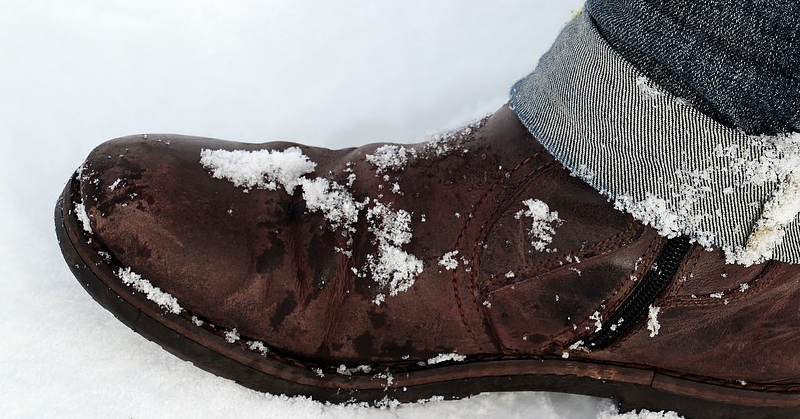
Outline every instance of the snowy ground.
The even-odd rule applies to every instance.
[[[295,140],[334,148],[378,141],[416,141],[437,130],[456,126],[493,111],[505,102],[510,84],[530,71],[580,1],[478,0],[404,0],[400,1],[336,0],[207,1],[0,0],[0,231],[7,237],[0,244],[0,417],[153,418],[163,417],[366,418],[530,417],[541,418],[610,418],[659,417],[663,415],[618,415],[610,402],[586,397],[543,393],[486,394],[462,401],[428,403],[383,410],[355,407],[327,406],[310,401],[256,393],[202,371],[174,357],[129,330],[96,304],[80,287],[63,262],[54,235],[51,217],[54,202],[68,176],[94,146],[108,138],[135,133],[169,132],[257,142],[273,139]]]

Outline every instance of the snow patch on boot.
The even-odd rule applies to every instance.
[[[408,290],[414,283],[415,279],[423,270],[423,262],[400,248],[410,242],[412,237],[411,226],[411,214],[402,209],[394,211],[384,204],[375,202],[375,206],[369,209],[367,215],[369,231],[375,235],[378,248],[377,255],[371,254],[367,256],[367,268],[372,273],[373,279],[383,287],[388,287],[389,296],[394,296],[401,292]]]
[[[647,328],[650,332],[650,337],[652,338],[658,335],[661,327],[657,317],[660,312],[660,307],[655,307],[657,306],[650,305],[648,311],[648,315]]]
[[[533,199],[529,199],[522,202],[528,208],[518,211],[515,215],[516,220],[524,216],[531,218],[532,224],[528,234],[531,239],[531,244],[535,250],[542,252],[554,252],[556,249],[547,249],[547,247],[552,241],[555,234],[555,228],[561,225],[564,221],[558,218],[558,212],[554,211],[550,211],[549,206],[541,200]]]
[[[364,207],[366,203],[356,201],[352,194],[347,189],[347,187],[330,180],[322,178],[318,178],[310,180],[304,178],[299,182],[303,190],[303,198],[309,211],[320,211],[329,223],[332,230],[340,228],[350,233],[356,232],[354,226],[357,222],[359,213]]]
[[[305,174],[312,173],[316,166],[298,147],[290,147],[283,151],[271,150],[258,150],[254,151],[240,150],[214,150],[202,149],[200,162],[204,168],[210,170],[213,177],[230,181],[236,186],[247,189],[256,188],[271,190],[276,190],[278,186],[283,187],[291,196]]]
[[[76,216],[78,220],[81,224],[84,231],[92,236],[94,234],[91,226],[91,222],[83,202],[74,202],[74,209]]]
[[[281,185],[290,195],[300,185],[308,212],[321,212],[332,230],[342,230],[347,240],[347,249],[335,248],[341,253],[351,258],[353,240],[350,235],[356,232],[359,215],[366,207],[368,232],[375,236],[374,243],[377,247],[377,252],[366,255],[366,263],[362,268],[362,272],[370,272],[373,278],[391,297],[409,289],[423,269],[423,262],[400,247],[409,243],[412,237],[410,213],[401,209],[395,210],[375,200],[370,204],[369,199],[357,201],[350,190],[356,179],[350,163],[344,171],[349,173],[346,184],[340,184],[332,180],[320,177],[310,179],[304,176],[314,171],[316,164],[303,154],[298,147],[290,147],[284,151],[266,150],[254,151],[202,150],[200,163],[216,178],[225,179],[240,187],[275,190]],[[391,169],[399,170],[416,154],[415,150],[393,145],[378,147],[375,153],[366,157],[380,171]],[[385,301],[387,295],[381,292],[373,300],[378,306]],[[352,268],[355,275],[364,277],[364,273]],[[395,193],[399,193],[399,185],[395,184]]]
[[[447,270],[453,270],[457,268],[459,263],[456,257],[460,251],[455,250],[444,254],[439,261],[438,264]]]
[[[466,355],[461,355],[457,353],[441,353],[434,357],[427,360],[427,365],[432,365],[444,362],[453,361],[458,362],[462,362],[466,360]]]
[[[376,172],[379,174],[389,170],[402,170],[407,164],[409,160],[417,157],[417,151],[411,148],[407,148],[403,146],[387,144],[377,148],[373,153],[365,156],[366,160],[376,168]]]
[[[136,290],[144,294],[148,300],[152,301],[162,308],[174,314],[179,314],[183,309],[179,304],[176,298],[169,294],[163,291],[158,287],[153,286],[148,280],[143,278],[138,274],[133,272],[129,266],[128,268],[118,270],[117,275],[125,285],[130,286]]]

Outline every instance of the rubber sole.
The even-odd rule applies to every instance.
[[[542,391],[580,394],[616,400],[622,412],[647,408],[652,411],[673,410],[688,418],[800,418],[800,392],[757,391],[710,384],[666,374],[651,368],[613,365],[565,359],[531,358],[527,359],[471,361],[457,364],[415,367],[404,364],[376,366],[356,372],[334,365],[314,365],[276,353],[251,349],[245,338],[230,342],[223,329],[199,321],[188,313],[171,314],[121,282],[116,273],[122,268],[94,237],[84,231],[74,209],[80,181],[73,175],[58,201],[54,216],[57,237],[65,260],[83,287],[96,301],[130,328],[180,358],[216,375],[230,379],[244,386],[266,393],[307,396],[320,401],[336,403],[361,402],[380,404],[388,401],[411,402],[438,397],[449,399],[461,398],[485,392],[506,391]]]

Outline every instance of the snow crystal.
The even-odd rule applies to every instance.
[[[405,146],[387,144],[378,148],[371,154],[365,156],[366,160],[376,167],[378,174],[388,170],[402,170],[411,159],[417,156],[416,150],[404,147]]]
[[[710,297],[720,299],[724,296],[724,292],[716,292],[718,293],[714,293],[710,294]]]
[[[645,76],[639,76],[636,80],[636,85],[640,92],[647,98],[651,99],[659,96],[663,96],[664,94],[657,85],[656,85]]]
[[[701,231],[700,226],[704,216],[694,209],[696,198],[691,188],[687,187],[683,191],[679,210],[673,210],[667,201],[649,193],[643,201],[637,201],[627,195],[618,196],[614,203],[616,209],[627,212],[637,219],[657,230],[661,236],[669,238],[677,237],[684,231],[694,231],[696,241],[708,248],[713,242],[714,237],[713,233]]]
[[[458,265],[458,260],[454,257],[459,253],[458,250],[454,250],[443,255],[441,259],[439,260],[438,264],[443,267],[447,270],[452,270],[456,269]]]
[[[330,224],[330,228],[333,230],[340,228],[350,232],[356,232],[353,226],[357,223],[359,211],[364,207],[365,203],[356,201],[352,194],[344,186],[332,181],[322,178],[317,178],[313,180],[303,179],[300,181],[303,191],[303,198],[309,211],[318,211],[322,212],[325,218]]]
[[[380,203],[376,203],[374,207],[368,210],[369,230],[375,235],[378,248],[377,256],[372,254],[367,256],[367,267],[371,272],[374,280],[382,286],[387,286],[389,290],[389,295],[393,296],[410,288],[419,274],[423,272],[423,263],[413,255],[402,250],[400,246],[409,243],[412,237],[410,224],[411,220],[411,214],[403,210],[394,211]]]
[[[457,141],[465,138],[469,136],[478,129],[484,125],[489,120],[490,114],[480,120],[472,123],[462,128],[446,132],[433,134],[429,136],[423,147],[423,151],[438,156],[443,156],[453,151],[460,150],[466,153],[466,149],[457,145]]]
[[[343,364],[337,368],[336,372],[341,375],[350,376],[355,373],[359,373],[368,374],[372,372],[372,368],[368,365],[360,365],[355,367],[349,368]]]
[[[520,219],[523,215],[532,219],[532,225],[528,233],[530,238],[532,239],[531,244],[537,251],[545,251],[547,246],[552,242],[556,227],[560,226],[564,221],[558,218],[558,213],[554,211],[551,212],[548,205],[541,200],[533,199],[529,199],[522,202],[527,208],[516,213],[515,218]]]
[[[602,330],[603,325],[602,321],[602,317],[599,311],[595,311],[589,318],[590,320],[594,320],[595,322],[595,332],[598,332]]]
[[[570,355],[569,354],[568,352],[564,351],[561,356],[564,359],[568,359]]]
[[[225,340],[229,343],[233,343],[239,340],[240,336],[236,328],[233,329],[225,332]]]
[[[108,190],[112,191],[114,190],[121,184],[122,180],[123,179],[117,178],[112,184],[108,186]]]
[[[590,182],[595,178],[595,172],[590,169],[586,164],[579,164],[577,168],[569,174],[572,176],[577,177],[585,181]]]
[[[194,324],[199,327],[202,326],[203,326],[204,322],[196,316],[192,316],[191,321],[192,319],[193,324]]]
[[[744,292],[750,288],[750,285],[747,283],[742,283],[739,288],[740,292]]]
[[[584,348],[584,341],[582,340],[578,340],[568,347],[569,350],[580,350],[580,349]]]
[[[508,271],[505,275],[506,278],[513,278],[515,277],[515,273],[512,271]]]
[[[254,151],[240,150],[214,150],[202,149],[200,163],[209,170],[214,178],[225,179],[231,182],[238,187],[276,190],[278,186],[282,186],[288,194],[293,194],[295,187],[300,184],[302,177],[315,169],[316,163],[309,160],[298,147],[290,147],[283,151],[271,150],[258,150]]]
[[[90,220],[83,202],[74,202],[74,208],[76,216],[80,222],[82,226],[84,231],[89,234],[94,234],[92,229]]]
[[[647,328],[650,332],[650,337],[652,338],[659,334],[660,329],[660,325],[658,321],[657,317],[660,311],[660,307],[656,307],[651,304],[648,310],[648,315]]]
[[[163,291],[158,287],[154,287],[150,282],[133,272],[129,266],[128,268],[118,270],[117,275],[125,284],[134,288],[135,290],[145,294],[146,298],[154,302],[161,307],[174,314],[178,314],[183,310],[175,297]]]
[[[373,374],[373,378],[381,379],[385,379],[387,383],[383,386],[385,390],[389,387],[394,383],[394,379],[393,375],[389,369],[386,369],[385,372],[378,373],[374,375]]]
[[[466,356],[455,353],[441,353],[434,357],[427,360],[427,364],[430,365],[437,364],[442,362],[451,361],[463,362],[466,358]]]

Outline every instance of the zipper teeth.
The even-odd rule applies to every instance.
[[[661,252],[639,285],[618,310],[613,313],[602,325],[600,329],[587,338],[583,339],[585,347],[590,350],[604,348],[612,343],[635,323],[647,311],[649,307],[668,286],[672,281],[682,261],[688,252],[690,245],[689,237],[682,236],[668,240]]]

